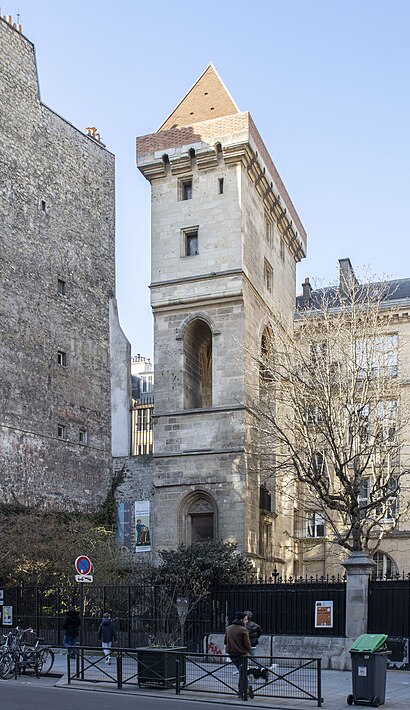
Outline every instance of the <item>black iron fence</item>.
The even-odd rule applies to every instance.
[[[368,633],[385,633],[392,637],[399,637],[410,638],[410,574],[406,575],[377,579],[370,579],[369,586],[368,629]]]
[[[204,637],[210,633],[223,633],[227,623],[231,622],[236,611],[250,609],[266,635],[345,636],[346,600],[346,583],[342,578],[328,578],[278,579],[270,583],[227,585],[215,587],[207,599],[196,605],[188,614],[183,640],[176,610],[172,604],[168,604],[168,611],[164,616],[164,589],[151,585],[135,585],[99,586],[92,584],[79,584],[75,586],[46,588],[38,587],[13,587],[4,590],[4,605],[13,607],[13,626],[33,627],[38,635],[44,637],[49,644],[61,645],[63,640],[62,622],[69,605],[80,610],[82,620],[80,642],[83,646],[97,643],[97,634],[103,613],[108,610],[117,625],[118,644],[122,647],[133,648],[160,641],[165,636],[180,644],[182,639],[190,652],[201,651]],[[369,581],[369,618],[368,629],[370,633],[386,633],[392,637],[410,638],[410,575]],[[320,601],[331,601],[333,606],[333,627],[315,627],[315,604]]]
[[[201,651],[205,635],[224,631],[226,624],[232,620],[236,611],[250,609],[265,634],[298,635],[343,636],[345,627],[345,582],[337,578],[301,578],[295,579],[279,579],[269,584],[252,584],[226,585],[214,588],[208,598],[192,608],[188,616],[184,630],[183,639],[175,607],[164,599],[164,588],[153,585],[128,585],[100,586],[92,584],[79,584],[75,586],[45,588],[41,587],[15,587],[4,590],[4,604],[13,606],[13,624],[32,628],[50,644],[61,646],[64,634],[62,623],[67,610],[71,605],[80,610],[81,622],[79,641],[83,645],[91,645],[97,642],[98,629],[104,612],[108,611],[116,623],[118,642],[121,647],[134,648],[163,640],[178,642],[183,641],[190,651]],[[315,605],[317,601],[333,601],[333,628],[315,628]]]
[[[238,669],[228,656],[220,656],[216,664],[215,657],[202,653],[194,654],[182,649],[176,650],[152,648],[126,649],[116,649],[111,652],[111,662],[103,656],[100,647],[79,647],[76,652],[76,657],[74,661],[67,655],[67,676],[69,684],[86,682],[96,684],[114,684],[118,689],[125,686],[129,689],[141,687],[162,688],[172,690],[177,694],[189,692],[197,692],[239,697],[243,700],[259,696],[314,701],[317,706],[322,706],[321,659],[268,657],[238,658]]]
[[[223,632],[227,622],[231,621],[236,610],[251,610],[255,620],[263,628],[263,633],[278,635],[345,636],[346,583],[340,578],[307,577],[294,579],[279,579],[269,584],[226,585],[215,588],[212,592],[210,602],[210,627],[213,632]],[[315,606],[318,601],[331,601],[333,605],[333,626],[325,628],[315,627]]]
[[[171,603],[164,604],[164,588],[154,585],[120,585],[100,586],[92,584],[79,584],[75,586],[45,588],[41,587],[12,587],[4,590],[4,604],[13,608],[13,626],[31,627],[49,644],[58,646],[63,644],[64,631],[62,627],[65,614],[71,605],[80,611],[81,623],[79,640],[81,645],[92,645],[98,642],[98,629],[104,612],[108,611],[115,622],[118,644],[122,647],[135,648],[165,639],[180,640],[181,630],[176,610]],[[190,615],[185,626],[185,642],[189,649],[196,650],[200,648],[203,637],[209,630],[208,604],[204,602],[197,605]]]

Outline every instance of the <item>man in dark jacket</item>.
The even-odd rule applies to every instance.
[[[247,695],[252,698],[253,697],[252,686],[248,685],[247,672],[247,658],[251,652],[251,645],[248,631],[246,627],[247,617],[245,612],[236,612],[234,621],[231,625],[227,627],[225,634],[224,642],[228,654],[239,671],[239,695],[242,699],[246,699]]]
[[[246,626],[249,634],[251,646],[251,655],[254,656],[258,654],[256,648],[259,643],[259,637],[261,636],[262,630],[260,626],[255,622],[253,620],[253,615],[251,611],[244,611],[248,619]]]
[[[79,634],[79,628],[81,624],[79,613],[72,607],[70,607],[67,612],[63,621],[62,627],[64,630],[64,634],[63,645],[67,648],[71,658],[75,658],[75,648]]]
[[[109,664],[111,663],[110,651],[111,651],[112,642],[116,640],[116,633],[114,625],[108,613],[104,613],[102,621],[99,628],[98,635],[99,640],[101,640],[106,663]]]

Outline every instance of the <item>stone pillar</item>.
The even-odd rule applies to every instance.
[[[346,603],[346,624],[345,629],[346,637],[354,639],[363,633],[367,633],[368,613],[368,586],[369,576],[377,566],[363,551],[353,551],[347,560],[342,563],[346,570],[347,576]]]

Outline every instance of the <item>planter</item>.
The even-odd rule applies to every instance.
[[[136,649],[138,653],[138,686],[147,685],[165,687],[176,684],[176,675],[177,661],[179,661],[180,675],[180,681],[183,685],[186,681],[186,663],[185,654],[187,650],[186,647],[174,647],[166,648],[145,647]]]

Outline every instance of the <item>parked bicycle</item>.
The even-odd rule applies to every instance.
[[[15,631],[3,636],[3,644],[0,649],[0,678],[7,679],[17,674],[28,673],[34,673],[37,677],[41,674],[46,674],[50,672],[54,662],[54,653],[49,647],[43,645],[44,639],[40,637],[36,637],[35,643],[24,642],[23,637],[28,633],[35,634],[32,628],[24,629],[16,627]]]

